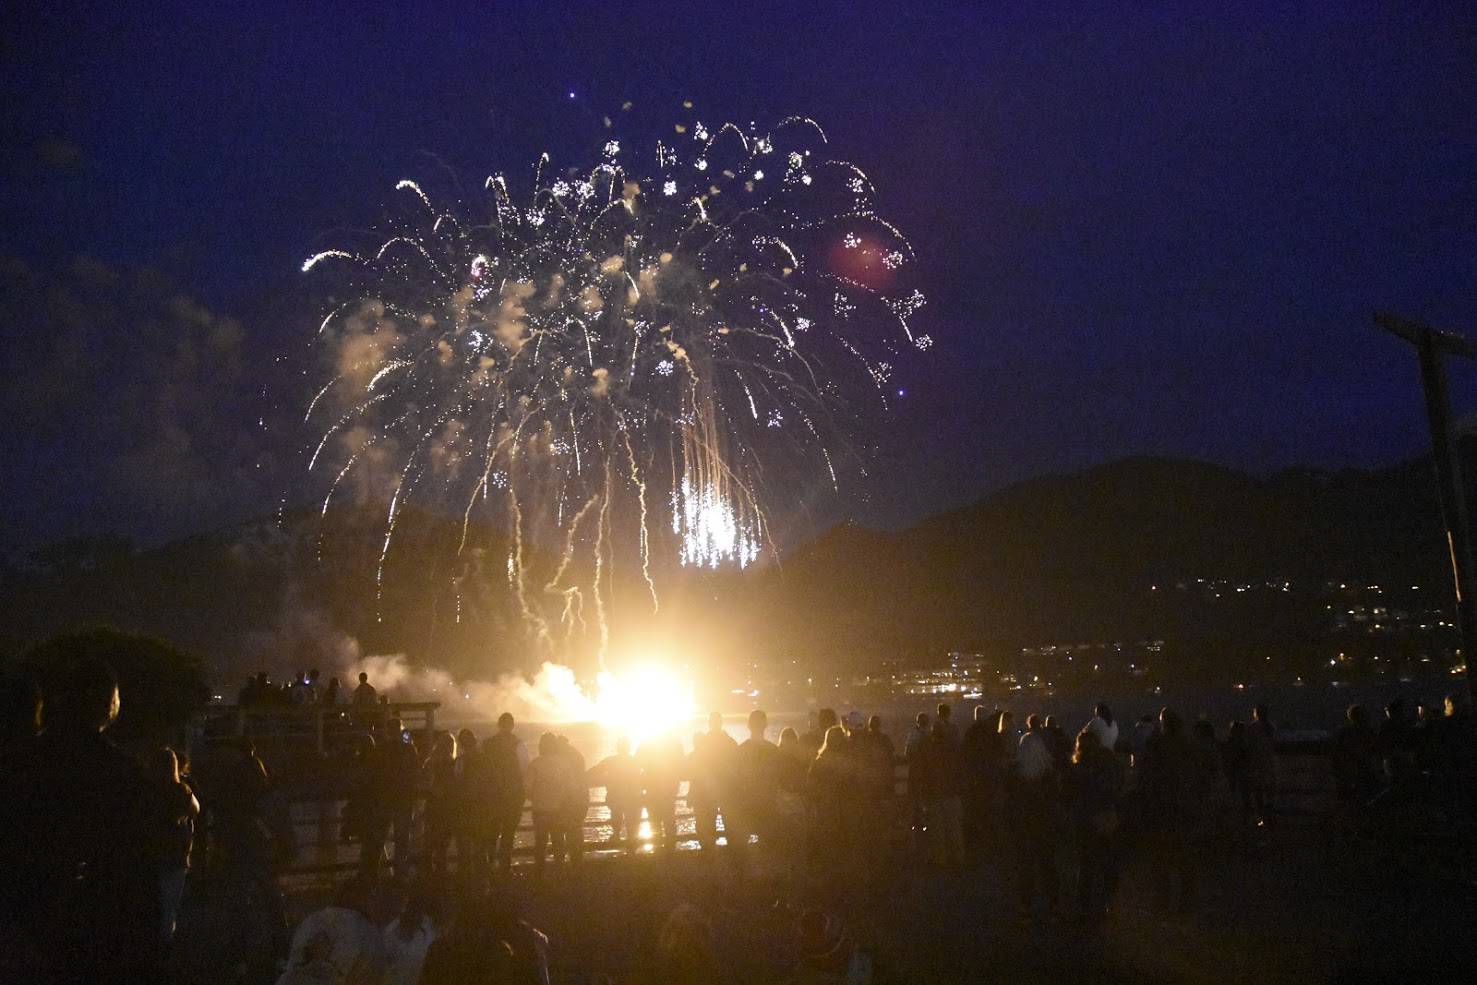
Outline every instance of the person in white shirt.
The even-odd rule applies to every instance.
[[[408,897],[400,915],[386,927],[383,937],[383,947],[385,960],[384,985],[418,985],[427,950],[438,935],[439,929],[431,914],[432,902],[425,894],[416,893]]]
[[[905,739],[904,752],[905,757],[911,758],[921,744],[928,739],[930,734],[930,719],[927,713],[919,713],[916,718],[914,726],[910,731]]]
[[[290,951],[287,970],[279,981],[279,985],[306,981],[329,982],[339,985],[380,985],[385,968],[382,933],[367,914],[371,907],[372,887],[365,881],[355,878],[341,889],[336,903],[308,915],[296,929]]]
[[[1033,715],[1028,718],[1028,730],[1021,737],[1017,748],[1015,761],[1016,773],[1021,780],[1034,782],[1042,779],[1054,769],[1054,760],[1043,731],[1037,722],[1037,716]]]
[[[1009,809],[1017,867],[1019,903],[1023,915],[1029,915],[1039,897],[1043,899],[1049,912],[1055,911],[1059,897],[1058,878],[1054,864],[1056,795],[1059,781],[1052,752],[1039,716],[1032,714],[1027,718],[1027,730],[1018,743],[1014,765],[1015,781],[1012,785]]]
[[[1115,750],[1120,734],[1119,726],[1116,722],[1108,705],[1103,701],[1095,705],[1094,716],[1086,725],[1086,729],[1090,731],[1097,737],[1102,748],[1110,752]]]

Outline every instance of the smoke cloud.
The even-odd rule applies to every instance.
[[[531,679],[517,673],[505,673],[494,681],[457,680],[441,669],[415,666],[402,654],[364,656],[346,665],[338,675],[349,687],[363,671],[380,694],[387,694],[392,702],[435,701],[442,703],[440,714],[452,720],[490,720],[507,711],[520,720],[546,722],[588,721],[595,717],[596,705],[580,685],[571,668],[546,661]]]
[[[553,723],[592,720],[598,708],[568,666],[546,661],[532,677],[509,670],[492,679],[457,678],[445,670],[413,663],[405,654],[365,654],[354,636],[340,628],[324,610],[306,602],[298,585],[288,585],[273,626],[246,636],[242,647],[247,672],[267,670],[280,680],[289,681],[300,671],[318,668],[324,680],[336,676],[346,690],[353,690],[360,672],[366,673],[377,692],[396,702],[435,701],[442,704],[440,714],[450,720],[490,720],[507,711],[519,719]]]
[[[228,518],[249,516],[272,498],[274,458],[263,439],[267,408],[259,396],[266,382],[257,372],[263,359],[247,342],[248,332],[239,320],[209,310],[156,270],[115,267],[82,257],[65,269],[38,268],[18,258],[0,255],[0,390],[0,413],[10,425],[0,437],[0,492],[7,506],[0,533],[21,542],[119,529],[150,539],[195,531]]]

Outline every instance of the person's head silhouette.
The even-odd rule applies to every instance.
[[[762,740],[767,726],[767,714],[762,710],[754,709],[748,717],[748,728],[751,735],[754,739]]]
[[[100,659],[85,657],[67,661],[53,675],[44,693],[43,722],[49,728],[56,726],[102,732],[115,721],[120,711],[120,695],[116,676],[111,668]]]
[[[1073,762],[1080,763],[1089,758],[1097,751],[1102,749],[1101,741],[1097,733],[1089,729],[1083,729],[1076,737],[1073,755]]]
[[[0,720],[0,743],[14,739],[31,738],[40,730],[42,718],[42,693],[31,677],[15,674],[0,678]]]
[[[477,748],[477,738],[474,731],[467,728],[463,728],[458,732],[456,737],[458,754],[462,756],[468,756],[476,752]]]
[[[149,772],[156,779],[165,783],[178,783],[180,778],[179,762],[178,757],[174,750],[168,747],[162,747],[155,752],[146,763]]]
[[[368,676],[367,672],[363,672],[361,671],[358,676],[359,684],[368,684]]]
[[[797,753],[800,748],[799,734],[794,728],[787,726],[781,730],[779,737],[778,746],[781,751],[789,753]]]

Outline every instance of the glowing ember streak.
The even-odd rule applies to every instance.
[[[354,255],[344,251],[335,249],[320,252],[306,259],[302,265],[302,272],[310,272],[318,263],[330,258],[356,259]],[[326,328],[327,319],[325,319],[324,324]]]

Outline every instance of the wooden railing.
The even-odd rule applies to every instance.
[[[339,836],[343,797],[333,796],[308,796],[306,791],[292,802],[292,825],[299,834],[297,856],[283,871],[288,880],[332,878],[358,869],[358,848],[343,844]],[[1278,808],[1279,812],[1314,816],[1326,814],[1333,807],[1334,793],[1326,745],[1315,743],[1300,743],[1279,746]],[[586,856],[601,858],[625,852],[626,845],[613,841],[609,812],[604,801],[604,787],[591,787],[591,800],[582,826]],[[908,815],[905,805],[908,763],[900,758],[894,765],[894,834],[902,838]],[[694,815],[686,800],[686,783],[682,784],[677,801],[678,850],[688,850],[697,846]],[[514,856],[525,861],[533,856],[531,813],[526,806],[520,821]],[[423,830],[418,816],[412,843],[423,847]],[[653,850],[650,838],[640,843],[642,853]]]
[[[186,737],[186,751],[192,753],[233,737],[250,737],[260,751],[282,748],[301,749],[309,744],[318,754],[326,754],[335,740],[372,732],[388,719],[399,719],[404,727],[416,733],[429,733],[435,731],[435,718],[440,702],[398,702],[372,705],[213,705],[192,716]]]
[[[295,800],[292,805],[292,825],[299,834],[299,849],[294,860],[283,868],[282,875],[288,878],[334,876],[355,871],[360,866],[358,846],[346,845],[340,837],[343,800],[339,798]],[[584,854],[594,857],[607,857],[628,850],[625,841],[616,842],[611,828],[609,811],[603,799],[594,799],[594,791],[603,792],[603,788],[592,788],[592,796],[582,827]],[[678,850],[689,850],[697,845],[694,815],[684,795],[677,799]],[[531,811],[525,806],[518,826],[513,855],[517,861],[529,861],[533,855]],[[415,846],[418,865],[425,865],[425,834],[422,817],[416,814],[412,842]],[[638,839],[641,851],[654,850],[654,838]],[[642,830],[650,830],[643,814]],[[449,858],[456,859],[454,842]]]
[[[373,733],[388,719],[397,719],[414,734],[433,733],[438,702],[402,702],[361,706],[213,706],[193,717],[186,750],[207,755],[212,747],[236,737],[249,736],[274,775],[298,848],[283,870],[285,877],[331,876],[358,868],[358,848],[344,844],[340,836],[345,790],[343,760],[335,761],[333,753],[346,754],[358,735]],[[1279,803],[1282,810],[1302,814],[1325,814],[1334,803],[1327,742],[1279,743]],[[604,787],[593,786],[582,830],[587,855],[609,855],[625,846],[613,843]],[[693,813],[687,804],[685,782],[677,800],[678,848],[690,848],[697,844]],[[518,829],[515,855],[525,859],[532,856],[532,813],[525,807]],[[894,765],[894,798],[899,801],[906,795],[907,761],[899,758]],[[425,845],[418,815],[412,843]],[[897,826],[906,825],[907,810],[894,811]]]

